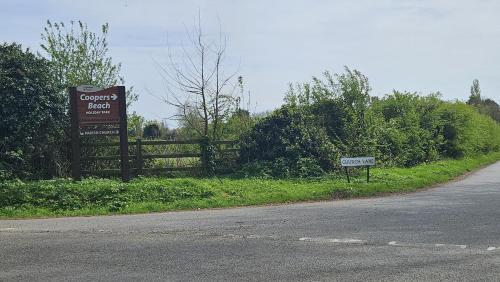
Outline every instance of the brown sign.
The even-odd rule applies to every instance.
[[[129,177],[127,123],[125,86],[117,86],[102,90],[100,88],[89,85],[82,85],[77,87],[72,87],[69,89],[71,114],[72,158],[72,177],[76,180],[80,180],[82,175],[81,148],[81,137],[100,135],[119,135],[120,157],[120,168],[122,181],[128,181]]]
[[[112,87],[107,89],[94,92],[88,92],[77,88],[76,95],[76,100],[79,124],[80,126],[96,124],[116,124],[120,123],[120,103],[118,87]]]

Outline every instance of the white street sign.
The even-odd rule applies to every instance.
[[[354,166],[374,166],[375,164],[375,158],[373,157],[356,157],[354,158],[341,158],[341,164],[343,167]]]

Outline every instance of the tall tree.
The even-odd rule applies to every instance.
[[[500,122],[500,107],[494,100],[486,98],[486,99],[481,96],[481,91],[478,79],[474,79],[473,84],[471,87],[471,94],[467,103],[468,104],[473,106],[481,113],[489,116],[498,122]]]
[[[79,21],[75,24],[72,20],[68,28],[63,22],[55,23],[48,21],[41,36],[42,40],[41,47],[45,52],[52,65],[53,73],[61,85],[65,88],[85,84],[89,84],[101,87],[107,87],[119,84],[124,84],[124,78],[120,75],[121,63],[114,63],[109,53],[107,38],[109,27],[107,23],[102,25],[100,34],[90,31],[85,23]],[[130,88],[127,92],[127,105],[137,100],[137,95]]]
[[[167,86],[167,94],[166,102],[178,109],[173,118],[190,127],[200,136],[215,139],[219,138],[224,120],[228,118],[236,108],[236,102],[234,94],[237,83],[232,81],[236,75],[236,71],[228,75],[224,70],[224,62],[226,54],[226,38],[219,29],[218,39],[214,41],[208,40],[202,29],[200,17],[198,21],[188,34],[189,39],[192,44],[192,48],[182,48],[182,59],[176,61],[170,51],[169,56],[170,60],[167,66],[159,66]]]
[[[479,81],[478,79],[474,79],[471,87],[470,92],[471,93],[469,97],[468,104],[477,106],[481,104],[482,102],[481,91]]]

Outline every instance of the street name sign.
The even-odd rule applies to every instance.
[[[373,157],[356,157],[354,158],[341,158],[341,165],[345,167],[352,166],[374,166],[375,164],[375,158]]]
[[[366,167],[367,171],[367,182],[369,182],[369,167],[371,166],[375,166],[375,158],[373,157],[355,157],[351,158],[341,158],[341,166],[344,167],[348,182],[350,184],[349,169],[347,168],[352,167],[362,166]]]

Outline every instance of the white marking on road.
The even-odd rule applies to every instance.
[[[487,250],[488,251],[496,250],[498,248],[494,247],[488,247]]]
[[[298,238],[300,242],[301,241],[315,242],[322,243],[327,243],[346,244],[363,244],[367,242],[364,240],[348,238],[339,239],[335,238],[315,238],[307,237]]]
[[[225,234],[220,236],[224,238],[239,239],[270,239],[274,240],[278,239],[278,237],[270,235],[262,235],[252,234],[248,235],[240,234],[236,234],[228,233],[230,234]]]
[[[447,247],[464,249],[467,248],[467,245],[449,244],[440,244],[442,243],[435,244],[415,243],[407,243],[393,241],[387,242],[389,243],[387,244],[391,246],[410,247]]]
[[[0,228],[0,232],[3,231],[13,231],[17,229],[15,228]]]

